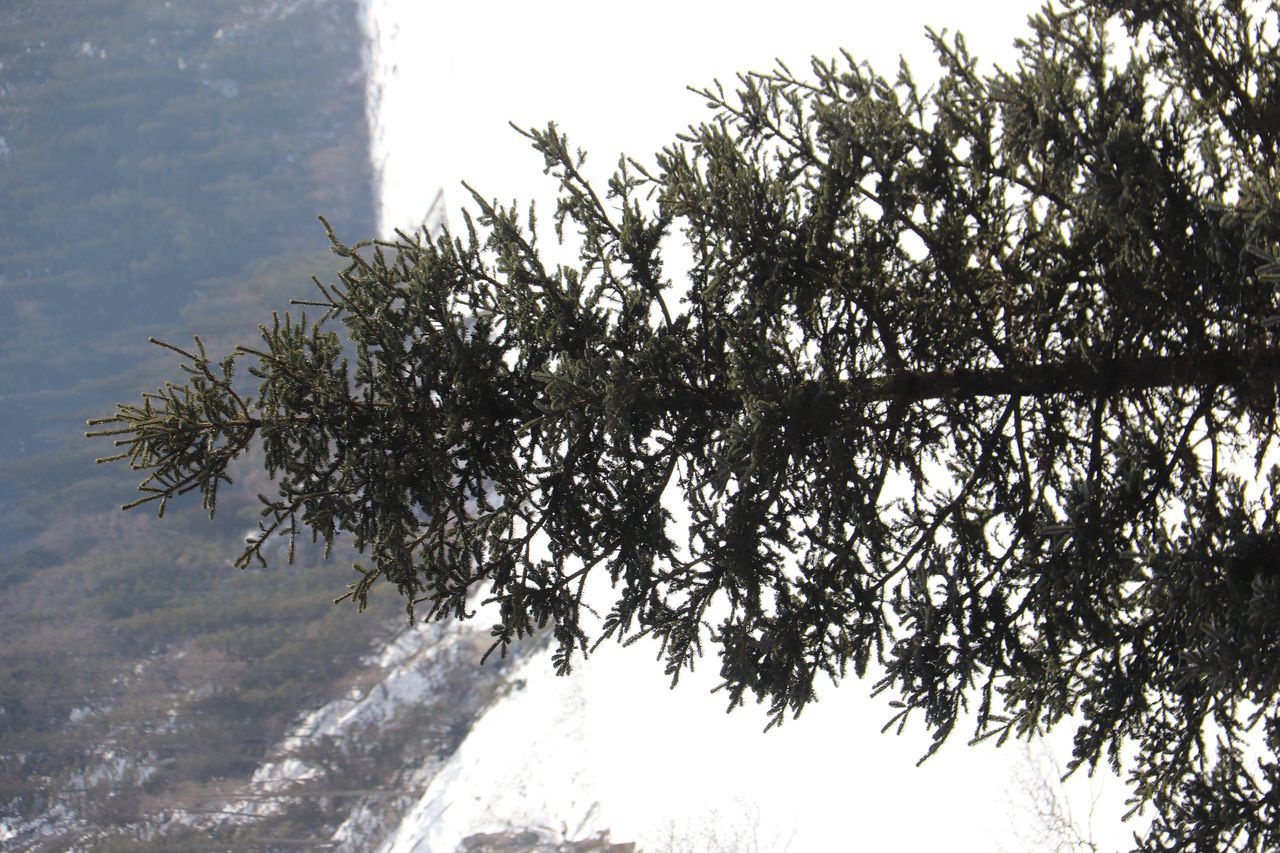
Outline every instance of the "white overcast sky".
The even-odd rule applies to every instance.
[[[892,78],[902,54],[922,81],[931,78],[936,67],[923,28],[963,32],[972,54],[1012,66],[1012,42],[1037,4],[1023,0],[901,0],[768,3],[653,0],[645,3],[571,2],[516,3],[487,0],[447,4],[417,0],[371,0],[390,71],[374,153],[385,159],[384,226],[414,225],[440,186],[454,209],[465,200],[459,182],[465,179],[487,197],[548,197],[551,181],[541,175],[541,160],[506,123],[542,127],[553,119],[576,147],[585,148],[596,174],[607,175],[623,152],[645,163],[679,131],[709,115],[701,98],[685,89],[719,80],[729,87],[738,71],[770,69],[779,57],[795,72],[807,71],[811,57],[835,58],[842,47]]]
[[[383,232],[418,225],[438,188],[444,187],[451,224],[459,227],[464,178],[487,197],[536,199],[546,221],[555,184],[542,173],[541,159],[506,124],[542,126],[554,119],[573,145],[589,151],[588,174],[605,177],[623,152],[645,163],[678,132],[708,115],[701,99],[684,88],[720,80],[729,88],[737,71],[769,69],[779,57],[795,72],[807,70],[810,56],[834,57],[842,47],[892,78],[902,54],[923,83],[937,68],[924,33],[925,25],[964,33],[971,52],[987,63],[1014,65],[1013,41],[1039,4],[1017,0],[882,0],[878,2],[656,2],[430,3],[419,0],[370,0],[381,46],[372,59],[383,84],[373,152],[383,165]],[[618,759],[631,765],[630,793],[658,811],[712,797],[707,786],[758,786],[762,801],[787,809],[801,833],[792,849],[1017,850],[1024,846],[1009,831],[1022,749],[967,748],[967,731],[959,731],[942,753],[918,769],[913,765],[929,742],[919,729],[900,739],[877,732],[889,714],[883,700],[867,701],[868,684],[850,683],[777,733],[758,739],[762,715],[750,708],[725,719],[721,697],[706,695],[714,667],[707,666],[698,679],[627,725],[646,733],[617,743]],[[589,668],[597,691],[613,692],[614,700],[597,699],[595,712],[623,720],[638,707],[635,696],[665,692],[665,682],[650,650],[604,648]],[[671,739],[694,758],[691,767],[719,762],[725,770],[714,780],[692,774],[687,788],[671,787],[671,768],[644,764],[655,739]],[[1133,828],[1118,825],[1122,787],[1112,779],[1096,806],[1092,828],[1102,851],[1124,846]],[[1072,809],[1084,824],[1092,807],[1089,779],[1074,780]],[[646,658],[634,667],[617,665],[620,657]]]

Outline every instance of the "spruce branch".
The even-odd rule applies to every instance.
[[[107,427],[86,432],[86,437],[115,437],[112,444],[125,450],[95,460],[99,463],[128,459],[131,469],[149,472],[137,488],[144,495],[121,506],[125,510],[158,501],[158,515],[162,516],[170,498],[195,490],[201,491],[202,505],[213,517],[219,483],[231,483],[226,467],[247,449],[261,423],[250,410],[252,401],[241,396],[233,386],[235,355],[228,356],[215,365],[211,362],[199,337],[194,337],[195,353],[151,337],[150,342],[185,358],[180,366],[190,377],[185,385],[169,383],[155,392],[143,394],[142,404],[118,404],[114,416],[88,420],[89,427]]]

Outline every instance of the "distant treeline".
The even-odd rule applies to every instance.
[[[62,442],[69,425],[130,387],[126,381],[103,389],[100,381],[127,372],[144,354],[147,335],[175,332],[183,313],[242,285],[254,268],[268,258],[320,249],[327,245],[314,216],[323,211],[347,235],[371,235],[375,220],[364,113],[363,48],[355,0],[244,3],[240,0],[100,0],[88,6],[77,0],[19,0],[0,7],[0,372],[0,398],[6,405],[0,424],[0,464]],[[11,483],[2,498],[16,499]]]
[[[226,565],[239,535],[255,525],[257,481],[245,476],[223,500],[215,525],[200,524],[199,505],[174,506],[159,529],[138,514],[111,510],[132,497],[129,473],[92,463],[110,444],[84,440],[85,418],[109,413],[113,403],[177,376],[173,356],[145,343],[151,335],[182,343],[197,329],[215,352],[254,341],[256,324],[295,297],[311,297],[310,276],[339,268],[315,215],[322,212],[345,238],[371,237],[377,225],[366,128],[362,38],[357,0],[11,0],[0,5],[0,542],[0,815],[11,821],[62,814],[52,844],[108,850],[107,836],[174,805],[168,795],[248,774],[301,708],[325,701],[386,628],[386,621],[332,606],[332,591],[351,570],[338,562],[318,568],[315,552],[300,551],[303,566],[246,577]],[[144,761],[149,771],[85,786],[83,773],[101,764],[105,750]]]

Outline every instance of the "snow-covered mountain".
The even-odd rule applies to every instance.
[[[519,687],[511,676],[513,668],[500,661],[480,669],[476,664],[489,643],[488,633],[472,623],[440,622],[403,627],[364,662],[364,675],[347,692],[303,716],[267,754],[247,785],[227,791],[216,809],[174,812],[158,830],[170,833],[183,828],[213,832],[229,826],[250,824],[281,815],[288,807],[309,799],[342,800],[346,817],[332,834],[332,848],[364,852],[399,828],[402,817],[446,771],[472,724],[503,694]],[[376,760],[378,771],[358,777],[360,784],[353,787],[351,767]],[[392,749],[394,756],[378,755]]]

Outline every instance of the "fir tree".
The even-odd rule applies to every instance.
[[[1278,4],[1098,0],[1035,16],[1015,68],[983,76],[961,39],[929,33],[942,67],[939,83],[923,91],[905,66],[888,79],[847,57],[797,76],[784,66],[703,91],[713,113],[645,165],[625,159],[604,190],[587,183],[578,153],[554,127],[524,131],[561,187],[554,225],[580,253],[557,263],[538,245],[530,216],[475,196],[480,214],[461,234],[332,245],[348,266],[309,303],[313,316],[278,318],[222,361],[176,347],[188,376],[95,423],[146,476],[135,506],[198,490],[211,513],[229,462],[259,442],[277,491],[264,499],[262,531],[239,558],[245,566],[273,533],[350,540],[367,557],[347,595],[362,606],[376,581],[390,581],[423,618],[465,617],[474,591],[496,604],[495,649],[549,626],[560,671],[604,638],[656,637],[673,680],[705,653],[716,655],[731,704],[757,697],[777,722],[813,700],[816,681],[875,672],[898,706],[897,725],[919,714],[940,746],[968,708],[979,738],[1023,736],[1070,718],[1077,727],[1072,769],[1108,761],[1130,775],[1134,804],[1155,809],[1145,850],[1280,848],[1280,474],[1263,460],[1277,434],[1280,69]],[[666,236],[682,238],[693,258],[686,282],[663,276]],[[583,600],[589,574],[612,581],[610,600]],[[244,396],[231,377],[241,363],[260,381],[255,397]],[[1228,464],[1247,451],[1252,471]]]

